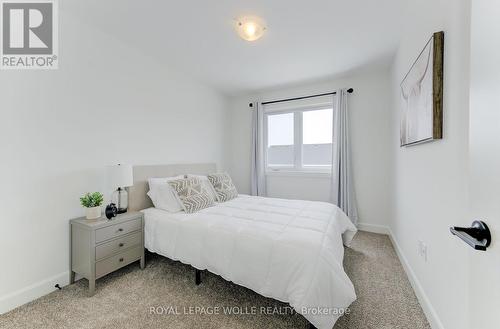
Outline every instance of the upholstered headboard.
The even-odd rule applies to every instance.
[[[216,165],[213,163],[202,163],[198,164],[185,164],[163,165],[133,166],[133,173],[134,185],[129,188],[129,210],[136,211],[154,206],[146,193],[149,191],[148,178],[163,177],[167,177],[185,174],[197,174],[204,175],[216,172]]]

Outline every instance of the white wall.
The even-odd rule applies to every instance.
[[[230,101],[228,117],[230,135],[228,149],[228,169],[241,193],[250,193],[251,133],[251,112],[247,103],[256,100],[272,100],[326,92],[345,87],[353,87],[355,91],[350,97],[349,111],[350,115],[354,170],[354,182],[356,187],[360,218],[360,222],[375,225],[387,225],[390,214],[391,184],[390,170],[391,162],[390,152],[391,138],[390,118],[391,106],[389,71],[387,65],[377,66],[334,79],[236,97]],[[275,176],[268,176],[268,196],[275,197],[329,201],[329,177],[288,175],[279,174]]]
[[[0,274],[0,313],[12,307],[53,290],[54,283],[64,284],[68,281],[69,259],[68,219],[82,215],[84,211],[79,205],[79,196],[87,191],[105,191],[104,166],[117,163],[148,164],[211,162],[221,163],[226,100],[216,92],[160,64],[89,25],[83,23],[66,11],[61,3],[60,40],[60,69],[55,71],[0,71],[0,130],[1,150],[0,173],[0,201],[1,205],[0,256],[2,263]]]
[[[402,28],[403,37],[393,65],[393,82],[394,114],[392,146],[395,164],[394,216],[390,224],[393,236],[407,265],[424,309],[434,328],[467,328],[468,306],[467,286],[468,278],[467,248],[448,231],[450,226],[468,226],[472,219],[467,217],[467,207],[468,113],[470,0],[427,0],[423,1],[409,1],[407,5],[407,17],[411,17]],[[415,59],[432,34],[441,30],[445,31],[444,88],[444,138],[440,141],[404,148],[399,148],[399,84]],[[417,240],[423,241],[428,247],[427,263],[417,254]]]

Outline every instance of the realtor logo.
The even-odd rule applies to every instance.
[[[1,28],[0,67],[3,69],[57,69],[58,65],[57,42],[58,34],[57,5],[56,0],[0,0],[0,16],[2,21]]]

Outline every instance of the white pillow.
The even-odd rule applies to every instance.
[[[159,209],[165,210],[171,212],[178,212],[183,210],[182,204],[180,203],[175,191],[171,187],[168,183],[168,181],[179,179],[185,176],[180,175],[174,177],[156,178],[152,178],[148,179],[149,186],[149,190],[147,194],[152,201],[154,206]]]
[[[203,175],[196,175],[188,174],[187,176],[188,178],[193,177],[195,177],[200,179],[203,185],[208,192],[210,196],[213,200],[215,202],[217,202],[217,194],[214,188],[208,179],[208,177]]]
[[[178,179],[183,178],[186,176],[184,175],[177,175],[177,176],[154,178],[150,178],[149,177],[148,182],[151,188],[152,185],[163,184],[169,185],[166,183],[169,181]]]

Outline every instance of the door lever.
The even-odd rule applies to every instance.
[[[489,229],[487,225],[482,221],[473,221],[472,226],[467,228],[461,227],[451,227],[450,232],[461,239],[469,245],[476,250],[485,251],[491,242],[491,234]]]

